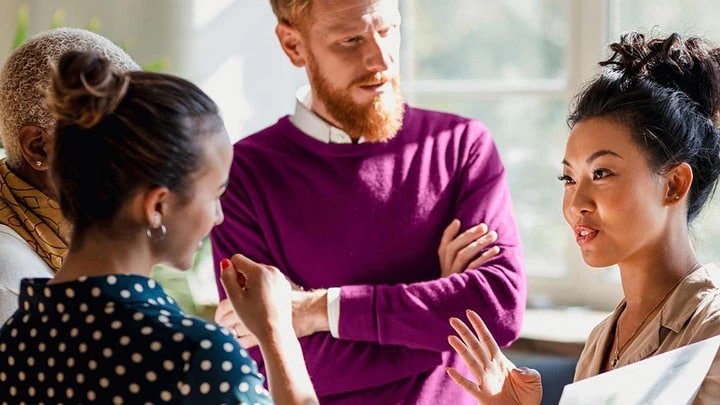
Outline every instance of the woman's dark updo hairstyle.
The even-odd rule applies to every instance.
[[[688,223],[694,219],[713,192],[720,172],[720,134],[717,127],[720,122],[720,51],[712,48],[700,38],[683,39],[677,32],[664,39],[646,39],[641,33],[632,32],[622,35],[620,42],[611,44],[610,48],[614,53],[609,59],[600,63],[604,68],[601,74],[577,96],[574,110],[567,121],[571,127],[581,121],[593,118],[607,118],[630,128],[637,144],[646,151],[651,168],[659,174],[685,161],[691,166],[694,178],[688,197]]]
[[[199,88],[186,80],[170,75],[138,71],[122,73],[103,57],[91,52],[68,52],[61,57],[54,75],[46,103],[57,123],[51,170],[63,214],[73,223],[73,240],[77,243],[89,227],[95,225],[108,225],[126,200],[142,187],[164,186],[186,199],[191,193],[190,177],[202,164],[203,138],[222,130],[223,126],[216,104]]]

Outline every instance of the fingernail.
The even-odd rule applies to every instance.
[[[231,266],[231,262],[229,259],[225,258],[223,258],[220,263],[221,270]]]
[[[527,367],[521,366],[523,367],[516,367],[514,370],[519,373],[524,375],[528,374],[529,370]]]

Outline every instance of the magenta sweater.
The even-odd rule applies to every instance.
[[[520,243],[503,166],[489,131],[481,122],[452,115],[407,107],[402,130],[388,143],[326,144],[305,135],[285,117],[274,125],[235,144],[229,188],[223,203],[225,221],[212,232],[215,262],[239,252],[256,261],[277,266],[294,282],[306,288],[341,287],[339,340],[324,332],[301,339],[309,372],[323,404],[473,404],[477,403],[451,381],[444,371],[449,366],[465,369],[446,341],[452,330],[447,321],[452,315],[465,319],[464,310],[471,307],[481,315],[502,347],[517,339],[524,313],[526,286]],[[483,266],[441,280],[437,251],[443,229],[456,217],[462,221],[463,230],[482,221],[498,232],[501,253]],[[262,370],[259,350],[252,351]],[[219,288],[221,299],[226,294]]]

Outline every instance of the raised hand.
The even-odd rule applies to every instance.
[[[291,287],[284,275],[275,267],[258,264],[239,254],[233,256],[231,260],[223,259],[221,266],[221,280],[234,310],[248,332],[256,338],[264,359],[270,391],[275,404],[310,404],[315,405],[319,403],[306,368],[300,344],[295,336],[292,323],[292,311],[290,295]]]
[[[454,381],[478,400],[480,404],[510,404],[535,405],[540,403],[542,396],[541,376],[536,370],[525,368],[517,368],[502,352],[478,314],[468,309],[466,313],[475,333],[475,335],[464,322],[457,318],[450,318],[450,324],[460,337],[452,335],[447,338],[453,348],[461,357],[468,367],[475,381],[464,376],[454,368],[450,368],[446,371]]]
[[[289,298],[292,313],[291,319],[294,332],[297,337],[303,337],[318,332],[329,330],[327,314],[327,291],[323,289],[305,290],[291,281],[286,279],[284,284],[288,284],[289,290],[282,298],[283,302]],[[221,301],[216,310],[214,319],[219,324],[230,330],[243,347],[248,348],[259,345],[258,339],[245,323],[242,313],[238,312],[237,305],[240,305],[234,297],[230,297],[230,291],[223,280],[223,284],[228,292],[228,299]],[[262,269],[273,274],[273,277],[283,276],[281,272],[275,267],[256,263],[240,255],[234,255],[231,265],[236,269],[237,282],[230,286],[239,284],[244,286],[251,282],[250,277],[257,277],[252,275]],[[224,273],[226,265],[221,265]]]
[[[258,264],[241,255],[237,254],[232,257],[231,261],[223,260],[221,278],[224,287],[234,310],[244,328],[240,331],[233,329],[237,333],[249,332],[259,341],[268,338],[270,333],[280,330],[294,334],[292,327],[292,311],[290,297],[290,285],[283,274],[275,267]],[[224,316],[226,324],[231,316],[226,312]]]
[[[487,225],[482,223],[473,227],[458,235],[461,225],[459,219],[454,219],[444,230],[438,250],[441,267],[441,277],[446,277],[452,274],[459,273],[478,266],[495,256],[500,252],[499,246],[494,246],[484,252],[474,260],[473,259],[480,251],[486,248],[497,240],[497,233],[494,231],[489,231]]]

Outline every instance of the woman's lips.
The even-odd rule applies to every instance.
[[[591,242],[598,234],[598,230],[592,228],[584,225],[579,225],[574,227],[575,234],[576,238],[576,242],[581,245]]]

